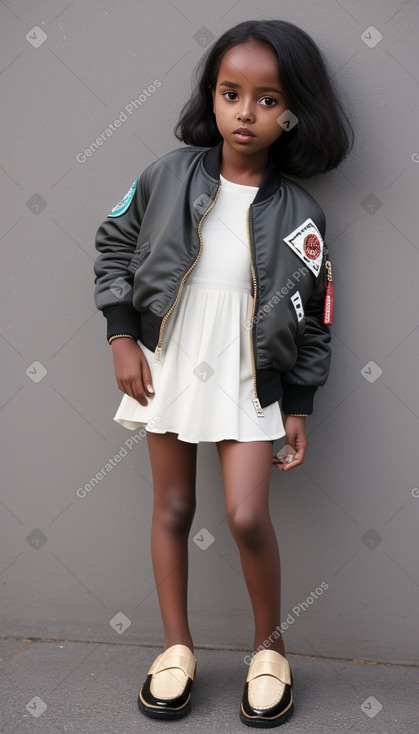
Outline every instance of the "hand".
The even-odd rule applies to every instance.
[[[287,415],[285,419],[284,426],[286,433],[286,444],[292,448],[295,453],[293,459],[290,463],[286,464],[281,463],[276,456],[273,456],[272,463],[277,466],[278,470],[283,471],[287,471],[294,468],[302,463],[307,445],[306,430],[305,431],[306,417],[301,417]]]
[[[118,387],[125,393],[136,400],[143,406],[148,406],[148,400],[154,396],[150,369],[146,358],[143,352],[135,340],[129,337],[120,337],[113,340],[111,344],[113,355],[115,375]]]

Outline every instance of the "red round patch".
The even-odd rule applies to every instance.
[[[321,247],[320,242],[317,236],[313,234],[309,234],[304,240],[304,251],[307,257],[314,260],[318,258],[321,252]]]

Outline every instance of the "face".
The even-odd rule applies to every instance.
[[[279,73],[277,57],[273,51],[259,42],[251,40],[231,48],[222,58],[215,89],[212,90],[214,111],[218,129],[226,144],[236,152],[245,156],[266,152],[269,146],[277,140],[284,130],[276,120],[287,108],[285,96]]]

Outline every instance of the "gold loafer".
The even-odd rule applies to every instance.
[[[269,728],[281,725],[292,715],[294,708],[292,689],[292,674],[288,660],[278,652],[267,650],[262,650],[255,654],[250,665],[244,689],[240,712],[240,720],[247,725],[262,728]]]
[[[190,712],[191,705],[191,690],[196,670],[196,660],[192,652],[186,645],[177,644],[172,646],[158,656],[149,669],[146,681],[139,692],[137,701],[140,711],[146,715],[154,718],[169,719],[181,718]]]

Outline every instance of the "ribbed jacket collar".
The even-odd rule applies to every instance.
[[[268,198],[280,187],[282,179],[282,174],[274,163],[271,157],[269,157],[267,166],[256,196],[252,203],[255,204]],[[224,141],[222,140],[212,148],[206,152],[203,158],[203,165],[208,174],[213,178],[218,181],[220,180],[220,161],[222,146]]]

